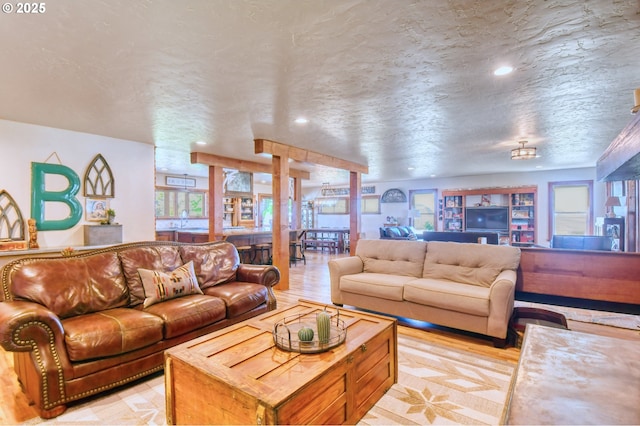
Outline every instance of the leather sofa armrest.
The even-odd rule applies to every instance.
[[[0,303],[0,344],[5,350],[21,352],[34,350],[34,344],[42,348],[50,345],[52,335],[56,343],[64,343],[64,331],[59,318],[52,312],[40,304],[26,301],[6,301]]]
[[[509,321],[513,312],[515,293],[515,288],[517,276],[515,271],[511,270],[504,270],[495,279],[490,288],[490,312],[488,320],[488,334],[506,336]]]
[[[330,273],[331,291],[331,295],[332,303],[338,305],[342,305],[342,301],[340,289],[340,278],[345,275],[355,274],[363,272],[364,268],[364,264],[361,258],[357,256],[350,256],[352,257],[347,257],[329,260],[328,264]]]
[[[255,283],[264,285],[270,288],[279,283],[280,279],[280,272],[278,268],[272,265],[262,265],[240,264],[236,276],[236,281]]]

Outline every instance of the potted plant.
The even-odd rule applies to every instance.
[[[114,209],[109,209],[106,211],[106,215],[107,219],[104,221],[100,223],[108,225],[112,224],[114,219],[116,215],[116,213]]]

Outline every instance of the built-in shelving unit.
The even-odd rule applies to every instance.
[[[463,204],[464,196],[457,194],[447,194],[447,192],[443,192],[444,204],[443,226],[445,231],[464,231],[464,211]]]
[[[443,231],[487,231],[500,233],[502,244],[536,244],[536,220],[537,186],[528,186],[526,187],[496,188],[484,188],[465,190],[451,190],[443,191]]]
[[[255,226],[255,205],[253,197],[224,197],[223,202],[223,226],[242,226],[251,228]]]
[[[239,210],[239,226],[254,227],[255,225],[254,202],[253,197],[241,197],[237,199]]]

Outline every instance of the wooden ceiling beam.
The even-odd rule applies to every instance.
[[[596,164],[596,176],[599,181],[614,181],[635,180],[640,179],[640,113],[638,113],[611,143],[598,160]]]
[[[214,166],[226,168],[245,172],[262,173],[272,174],[273,170],[272,165],[220,156],[213,154],[198,152],[191,152],[191,164],[204,164],[210,166]],[[296,169],[290,169],[290,176],[301,179],[310,179],[310,173],[307,171]]]
[[[331,156],[296,147],[265,139],[255,139],[255,154],[265,153],[281,157],[287,157],[299,162],[303,162],[356,172],[368,174],[368,166]]]

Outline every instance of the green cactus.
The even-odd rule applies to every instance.
[[[322,343],[326,343],[329,341],[330,333],[330,325],[331,317],[329,313],[325,310],[316,314],[317,329],[319,342]]]
[[[312,328],[306,327],[302,327],[298,332],[298,336],[300,341],[303,342],[308,342],[312,341],[314,336],[314,332]]]

